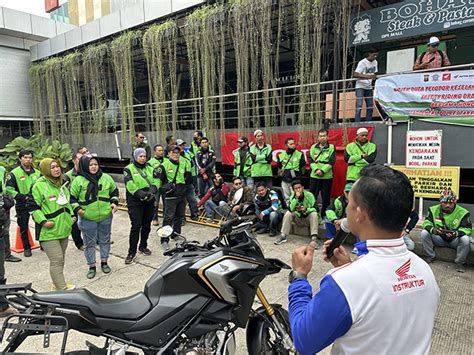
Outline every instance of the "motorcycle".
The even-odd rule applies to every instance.
[[[251,230],[254,220],[238,218],[223,224],[217,237],[202,244],[196,241],[188,241],[182,236],[174,248],[165,253],[169,258],[147,282],[143,291],[128,297],[116,299],[107,299],[96,296],[86,289],[78,289],[71,291],[37,293],[30,284],[0,285],[0,295],[21,312],[5,319],[0,335],[1,342],[8,329],[9,333],[4,352],[13,352],[30,336],[44,334],[43,347],[49,347],[51,333],[63,333],[61,354],[137,354],[128,350],[132,347],[138,348],[145,354],[184,354],[188,355],[209,354],[236,354],[235,332],[239,328],[246,328],[246,343],[249,354],[286,354],[295,353],[287,311],[278,304],[270,304],[259,285],[264,278],[290,267],[278,259],[265,258],[261,247]],[[103,348],[86,341],[88,350],[65,352],[69,329],[92,335],[106,337]],[[167,225],[158,230],[160,236],[170,236],[174,231]],[[252,309],[255,297],[259,300],[262,306]]]

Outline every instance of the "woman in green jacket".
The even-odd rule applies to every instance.
[[[40,226],[39,239],[42,247],[50,261],[50,274],[53,284],[53,290],[70,290],[76,287],[71,284],[67,284],[64,277],[65,252],[68,244],[68,237],[71,233],[73,221],[73,212],[69,201],[70,197],[69,191],[63,183],[63,178],[59,162],[50,158],[46,158],[41,161],[39,166],[42,176],[33,186],[31,192],[33,202],[30,208],[34,221]]]
[[[103,273],[107,274],[111,272],[111,268],[108,264],[108,260],[110,252],[110,242],[112,219],[112,214],[117,211],[119,193],[116,184],[110,175],[102,173],[98,159],[89,155],[80,157],[78,168],[78,175],[74,180],[70,189],[71,193],[71,203],[74,210],[79,215],[78,226],[82,233],[85,246],[85,256],[89,269],[86,276],[89,280],[96,276],[96,252],[95,247],[97,243],[99,244],[101,264],[101,269]]]

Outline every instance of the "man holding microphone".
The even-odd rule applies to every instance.
[[[436,311],[439,303],[439,289],[430,267],[420,258],[408,250],[400,235],[412,209],[413,191],[408,178],[403,174],[386,166],[372,165],[363,169],[358,180],[350,191],[347,209],[347,220],[349,229],[362,240],[356,244],[359,258],[353,262],[343,247],[337,247],[332,257],[328,260],[327,251],[332,241],[326,241],[323,251],[324,260],[331,262],[335,268],[329,271],[321,281],[320,290],[313,297],[311,285],[306,279],[312,267],[315,243],[294,250],[292,257],[293,270],[290,274],[289,297],[289,310],[291,329],[296,350],[302,354],[313,354],[333,343],[332,354],[428,354]]]

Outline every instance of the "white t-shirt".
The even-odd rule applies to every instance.
[[[377,64],[377,60],[370,61],[366,58],[365,58],[360,61],[359,62],[355,71],[356,72],[360,74],[369,74],[376,73],[378,70]],[[366,79],[361,79],[363,80],[358,80],[357,79],[355,88],[360,88],[368,90],[372,89],[372,80]]]

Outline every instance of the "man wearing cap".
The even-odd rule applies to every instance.
[[[337,230],[339,230],[341,225],[342,219],[346,217],[346,208],[348,204],[348,199],[349,193],[354,183],[347,183],[344,188],[344,194],[336,198],[328,209],[327,209],[325,214],[327,221],[325,224],[326,234],[327,239],[333,238],[336,234]]]
[[[451,190],[445,190],[440,197],[440,204],[430,207],[428,211],[428,215],[424,221],[421,236],[424,249],[428,257],[426,261],[431,264],[436,258],[434,247],[448,247],[456,250],[456,257],[454,261],[458,272],[465,272],[464,266],[468,254],[470,250],[470,240],[469,238],[472,233],[472,224],[469,211],[457,204],[457,198],[455,193]]]
[[[366,121],[372,121],[373,105],[373,87],[372,83],[376,78],[376,74],[378,70],[377,58],[378,56],[378,50],[372,47],[368,52],[367,57],[361,60],[358,64],[353,74],[353,77],[358,79],[355,86],[356,96],[356,103],[355,122],[361,122],[361,117],[360,117],[364,99],[366,104]]]
[[[191,168],[191,174],[186,176],[187,180],[186,181],[186,189],[185,198],[190,210],[192,220],[198,220],[198,209],[195,192],[196,177],[197,173],[194,165],[194,161],[191,156],[190,153],[185,151],[185,146],[186,142],[181,139],[177,139],[177,144],[180,149],[180,156],[188,161]],[[185,222],[185,218],[183,218],[183,223]]]
[[[368,141],[368,130],[365,128],[359,128],[356,133],[356,138],[354,142],[348,144],[344,152],[344,160],[348,165],[346,177],[346,183],[355,182],[359,177],[360,172],[364,167],[374,163],[377,153],[377,148],[375,144]]]
[[[438,49],[440,41],[437,37],[430,37],[427,43],[428,50],[420,54],[417,58],[413,67],[413,70],[436,69],[452,65],[446,53]]]
[[[250,147],[250,153],[252,154],[253,164],[251,168],[251,176],[254,180],[254,184],[260,181],[266,182],[265,183],[268,188],[271,188],[273,184],[272,176],[273,176],[271,164],[272,160],[272,149],[271,145],[265,143],[263,131],[259,129],[254,131],[255,144]]]
[[[239,177],[244,185],[249,187],[253,189],[253,179],[251,176],[251,169],[253,162],[252,156],[250,153],[248,145],[248,137],[243,136],[238,139],[239,148],[233,152],[234,156],[234,166],[233,177]]]

